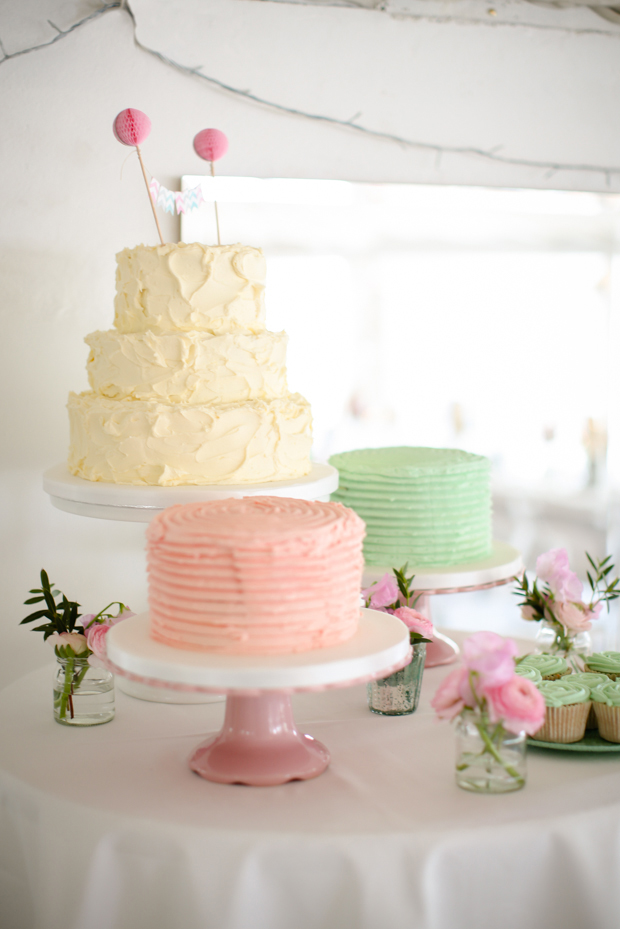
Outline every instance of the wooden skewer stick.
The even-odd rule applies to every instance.
[[[142,158],[139,145],[135,146],[137,152],[145,183],[147,189],[147,193],[159,235],[162,246],[165,244],[156,211],[155,205],[152,198],[145,168]],[[219,226],[218,228],[218,238],[219,236]]]
[[[219,223],[218,208],[217,201],[214,199],[215,216],[216,222],[217,232],[218,246],[221,246],[220,231]],[[212,161],[210,162],[211,168],[211,175],[213,179],[215,179],[214,166],[214,162]]]

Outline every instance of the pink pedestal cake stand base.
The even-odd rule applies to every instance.
[[[223,783],[243,783],[258,786],[271,786],[297,779],[304,780],[319,776],[330,763],[330,753],[324,745],[310,736],[299,732],[294,721],[290,696],[282,693],[271,693],[261,696],[249,697],[228,695],[224,724],[219,734],[201,744],[190,758],[190,768],[205,779]]]
[[[133,617],[111,628],[106,640],[109,667],[114,673],[144,684],[191,693],[226,693],[226,711],[222,731],[200,744],[190,758],[190,768],[205,779],[217,782],[267,786],[316,777],[324,771],[331,759],[328,749],[310,736],[298,731],[293,718],[290,695],[294,692],[311,691],[350,686],[385,677],[405,666],[411,655],[408,631],[401,621],[388,614],[362,609],[356,636],[339,646],[292,654],[272,656],[231,656],[189,651],[169,647],[150,639],[148,613]]]

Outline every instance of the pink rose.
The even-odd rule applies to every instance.
[[[502,722],[508,731],[516,733],[523,731],[532,736],[544,724],[546,709],[544,698],[533,682],[525,679],[515,674],[510,680],[496,687],[485,689],[485,695],[487,700],[490,720],[494,723]]]
[[[61,633],[54,633],[46,640],[55,647],[70,646],[76,656],[82,654],[88,650],[87,640],[85,636],[79,633],[70,633],[65,632]]]
[[[96,624],[89,629],[87,637],[88,647],[92,651],[96,658],[103,659],[106,657],[106,644],[105,639],[110,627],[106,625]]]
[[[86,614],[80,617],[80,621],[85,631],[86,631],[95,618],[95,614]]]
[[[598,618],[602,604],[598,603],[594,609],[590,609],[582,602],[557,601],[549,605],[553,617],[563,626],[571,632],[575,633],[589,631],[591,628],[591,620]]]
[[[509,680],[514,674],[514,658],[517,654],[518,650],[515,642],[491,632],[479,632],[467,638],[463,645],[463,661],[466,668],[479,674],[481,678],[479,689],[485,691],[489,687],[497,686]]]
[[[464,684],[467,685],[467,671],[463,668],[458,668],[450,673],[440,685],[431,701],[431,705],[435,710],[440,719],[452,720],[465,708],[465,701],[461,693]]]
[[[547,583],[555,598],[559,600],[581,600],[583,585],[575,573],[570,570],[567,549],[553,549],[548,552],[541,554],[538,558],[536,564],[536,573],[539,578]]]
[[[521,616],[523,620],[529,621],[533,621],[537,620],[539,615],[533,607],[527,605],[521,606]]]
[[[434,635],[434,627],[430,620],[415,610],[405,606],[395,609],[394,615],[403,621],[410,631],[417,632],[426,638],[433,639]]]
[[[380,609],[396,602],[399,598],[399,592],[397,584],[392,574],[387,572],[379,581],[361,591],[365,604],[370,597],[370,607],[374,609]]]

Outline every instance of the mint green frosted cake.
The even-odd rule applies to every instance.
[[[358,450],[333,455],[328,461],[339,470],[339,487],[331,498],[355,510],[366,523],[367,535],[363,545],[366,565],[401,567],[407,561],[409,566],[444,567],[479,560],[492,553],[490,463],[485,457],[454,449],[397,447]]]

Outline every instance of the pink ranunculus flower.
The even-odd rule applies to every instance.
[[[598,618],[602,604],[598,604],[592,609],[582,602],[564,601],[557,601],[550,605],[552,610],[552,616],[563,626],[569,631],[573,633],[585,632],[590,630],[592,620]]]
[[[106,657],[106,642],[105,640],[110,628],[108,625],[96,624],[89,630],[87,638],[88,646],[96,658],[103,659]]]
[[[399,598],[399,591],[396,581],[391,573],[387,572],[379,581],[361,591],[365,604],[370,597],[370,607],[374,609],[380,609],[396,602]]]
[[[126,607],[117,614],[117,616],[111,617],[106,621],[106,625],[112,626],[118,623],[136,615],[133,611]]]
[[[86,614],[80,617],[80,621],[86,633],[88,628],[91,624],[95,618],[95,614]]]
[[[536,573],[539,578],[547,583],[555,599],[577,601],[581,599],[583,589],[583,585],[575,573],[570,570],[567,549],[553,549],[538,556],[536,564]]]
[[[494,723],[501,722],[508,731],[515,733],[524,731],[531,736],[540,729],[545,719],[546,707],[544,698],[533,682],[525,679],[515,674],[510,680],[496,687],[485,689],[490,721]]]
[[[480,676],[480,689],[485,692],[487,687],[494,687],[506,682],[514,675],[514,658],[518,652],[516,644],[513,640],[504,638],[492,632],[480,632],[474,634],[466,639],[463,645],[463,663],[468,670],[477,672]]]
[[[466,702],[462,695],[463,685],[467,685],[468,671],[464,668],[457,668],[448,675],[440,685],[431,701],[431,705],[435,710],[440,719],[452,720],[465,708]]]
[[[434,635],[434,627],[430,620],[415,610],[405,606],[395,610],[393,615],[399,618],[407,626],[409,630],[420,634],[426,638],[433,639]]]

